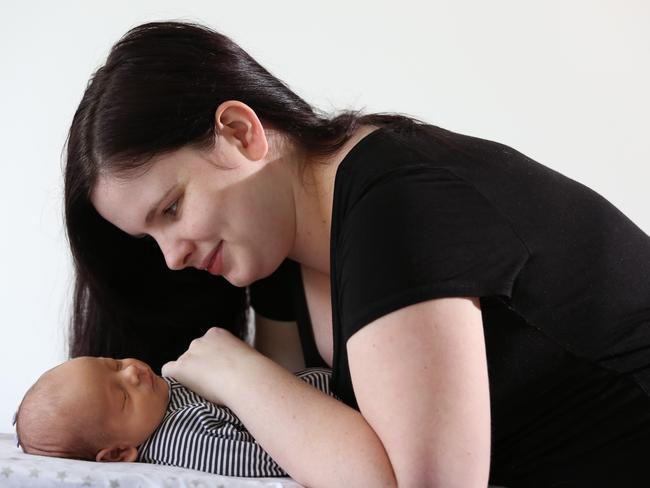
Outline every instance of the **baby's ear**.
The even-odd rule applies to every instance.
[[[134,462],[137,458],[137,449],[132,446],[128,447],[117,447],[105,448],[99,451],[96,456],[96,461],[103,462]]]

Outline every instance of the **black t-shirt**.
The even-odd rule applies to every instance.
[[[377,318],[408,305],[438,297],[473,296],[481,298],[489,377],[493,434],[493,474],[532,466],[549,448],[549,438],[558,443],[576,438],[576,419],[582,419],[581,432],[596,428],[602,423],[594,412],[615,401],[604,388],[616,381],[628,381],[629,387],[645,396],[650,392],[650,238],[602,196],[505,145],[444,130],[431,125],[398,124],[378,129],[358,142],[345,157],[336,172],[331,231],[331,278],[333,334],[333,391],[350,406],[357,407],[348,366],[346,342],[355,332]],[[307,366],[323,366],[314,343],[298,264],[288,259],[274,274],[250,287],[254,310],[270,318],[298,321]],[[628,414],[631,429],[638,428],[636,416]]]

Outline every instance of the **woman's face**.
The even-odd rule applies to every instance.
[[[129,179],[120,179],[110,175],[100,177],[91,195],[93,204],[101,216],[128,234],[140,237],[150,235],[158,244],[170,269],[176,270],[191,267],[204,270],[209,263],[222,260],[221,270],[212,265],[209,272],[222,275],[234,286],[245,286],[272,273],[289,254],[295,239],[295,213],[290,179],[286,174],[286,166],[268,156],[264,139],[264,157],[255,152],[254,142],[246,146],[239,144],[235,138],[222,138],[213,149],[204,151],[186,147],[157,158],[146,173]],[[219,247],[220,258],[210,260]]]

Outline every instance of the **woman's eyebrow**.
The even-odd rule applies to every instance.
[[[147,214],[145,220],[145,225],[148,225],[151,221],[156,210],[169,195],[174,191],[176,187],[176,183],[174,183],[163,195],[150,209]]]

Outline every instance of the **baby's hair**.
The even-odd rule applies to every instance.
[[[108,438],[100,422],[93,422],[93,413],[75,407],[76,401],[68,395],[63,387],[65,379],[56,374],[57,366],[42,375],[27,391],[18,408],[15,418],[16,435],[19,445],[25,453],[48,456],[88,460],[94,460],[97,453]]]

